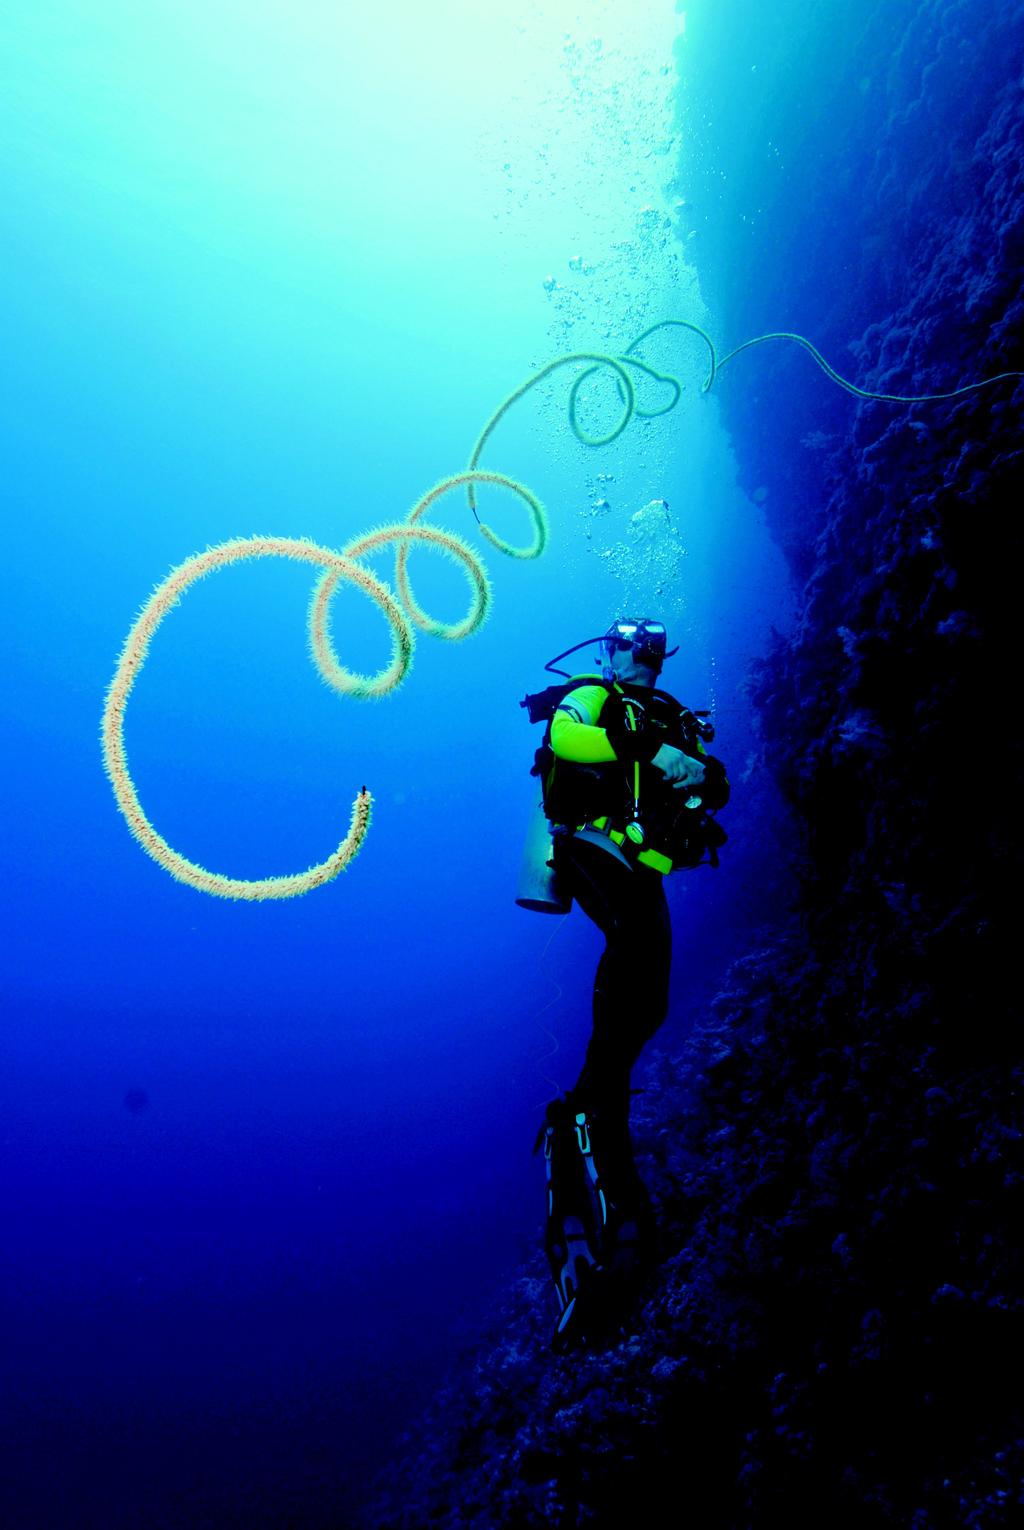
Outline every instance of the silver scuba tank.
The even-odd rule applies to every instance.
[[[530,818],[523,853],[515,902],[519,906],[531,911],[560,914],[568,913],[572,905],[572,898],[559,888],[558,881],[553,865],[553,846],[551,826],[545,814],[542,797],[537,802]]]

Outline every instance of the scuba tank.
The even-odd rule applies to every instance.
[[[524,909],[544,913],[567,914],[572,906],[572,897],[561,890],[553,863],[553,849],[552,826],[545,813],[542,796],[537,802],[530,819],[525,842],[515,903]]]
[[[529,819],[521,863],[515,903],[526,910],[545,913],[566,914],[572,909],[572,897],[560,889],[553,861],[553,840],[554,826],[548,817],[542,792]],[[571,680],[567,683],[549,687],[543,692],[525,698],[520,704],[528,710],[531,722],[544,721],[549,723],[557,704],[575,682]],[[541,774],[536,765],[532,774]]]

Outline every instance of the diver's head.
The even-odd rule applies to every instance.
[[[667,638],[664,624],[648,618],[621,618],[614,621],[600,642],[604,679],[650,686],[655,686],[665,658]]]

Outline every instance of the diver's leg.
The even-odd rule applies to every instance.
[[[598,1160],[607,1163],[607,1192],[619,1215],[618,1241],[632,1243],[633,1262],[647,1258],[655,1243],[655,1217],[649,1194],[636,1166],[629,1126],[631,1072],[645,1045],[667,1018],[671,944],[671,926],[661,877],[652,871],[649,884],[637,886],[629,917],[621,923],[610,961],[598,975],[594,1004],[594,1029],[577,1090],[593,1103]],[[623,1273],[630,1274],[631,1264],[627,1260]]]
[[[643,1047],[667,1016],[671,929],[661,876],[645,868],[629,869],[598,847],[578,842],[565,847],[566,872],[575,898],[606,936],[606,947],[598,966],[593,1001],[593,1031],[583,1068],[570,1096],[574,1109],[586,1115],[586,1124],[578,1123],[590,1140],[593,1157],[587,1162],[593,1180],[620,1218],[633,1213],[643,1221],[645,1234],[651,1232],[652,1216],[649,1198],[635,1166],[628,1126],[631,1070]]]
[[[582,1071],[572,1094],[590,1104],[600,1101],[608,1112],[627,1116],[631,1070],[646,1043],[667,1017],[671,950],[671,926],[661,875],[643,867],[629,870],[597,847],[581,844],[572,846],[571,876],[573,893],[582,908],[605,935],[606,945],[597,969],[593,1000],[593,1030]]]
[[[591,1322],[587,1304],[592,1280],[600,1268],[601,1256],[600,1237],[594,1224],[583,1163],[577,1150],[574,1123],[569,1101],[559,1098],[548,1105],[541,1137],[544,1146],[547,1198],[545,1249],[556,1288],[560,1313],[552,1341],[556,1349],[567,1348],[584,1334]]]

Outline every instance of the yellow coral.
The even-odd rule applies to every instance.
[[[315,588],[307,621],[312,661],[327,684],[343,695],[363,699],[385,695],[402,683],[411,663],[415,639],[408,615],[427,632],[453,640],[469,636],[487,618],[491,594],[485,569],[473,550],[456,534],[414,522],[444,493],[473,481],[493,483],[519,494],[529,506],[537,532],[533,557],[544,549],[547,522],[541,504],[527,488],[501,474],[478,472],[459,474],[440,483],[415,505],[406,523],[380,527],[355,539],[340,553],[304,539],[261,537],[231,540],[184,560],[150,595],[128,635],[107,696],[102,725],[103,760],[120,809],[140,846],[176,879],[213,896],[254,901],[292,897],[324,884],[345,868],[359,850],[370,824],[372,797],[364,786],[355,797],[348,834],[328,858],[303,872],[259,879],[240,879],[207,870],[174,850],[146,817],[129,770],[123,733],[125,708],[160,623],[192,585],[209,574],[237,562],[264,557],[283,557],[312,564],[325,570]],[[356,585],[383,610],[393,637],[389,664],[374,676],[357,675],[343,666],[335,654],[328,630],[329,601],[342,579]],[[434,547],[465,567],[473,593],[466,617],[454,624],[440,623],[422,612],[414,599],[403,562],[411,542]],[[397,543],[397,575],[402,600],[356,559],[390,543]]]

